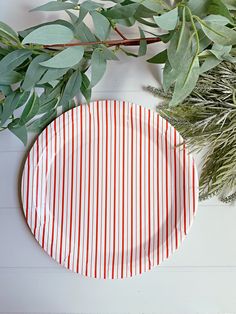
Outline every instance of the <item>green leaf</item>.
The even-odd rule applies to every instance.
[[[27,130],[25,126],[22,126],[17,123],[19,123],[19,119],[15,119],[15,120],[11,122],[8,126],[8,129],[22,141],[25,146],[26,146],[27,142]]]
[[[19,35],[23,38],[24,38],[35,30],[44,26],[53,25],[60,25],[68,28],[71,29],[72,32],[74,32],[74,26],[69,22],[65,20],[59,19],[56,20],[44,23],[39,24],[32,27],[31,27],[19,32]]]
[[[28,126],[28,130],[31,132],[38,133],[42,131],[45,127],[57,117],[57,113],[56,109],[54,109],[49,112],[48,112],[38,119],[31,122]]]
[[[90,42],[97,41],[96,37],[94,35],[86,25],[86,24],[82,22],[76,27],[75,32],[75,37],[79,39],[82,42]]]
[[[102,7],[103,5],[99,3],[91,1],[92,0],[88,0],[86,1],[85,1],[80,4],[79,17],[76,22],[76,24],[80,24],[83,20],[87,14],[88,13],[97,10],[97,9]]]
[[[24,105],[27,100],[29,96],[29,92],[22,92],[16,91],[14,92],[13,92],[6,97],[3,106],[2,110],[3,109],[0,119],[1,121],[0,126],[2,126],[10,117],[13,114],[14,110]]]
[[[82,77],[80,72],[79,71],[75,71],[70,77],[68,81],[65,86],[62,96],[59,102],[58,106],[66,106],[69,101],[79,93],[82,80]]]
[[[198,57],[193,57],[192,59],[188,60],[187,61],[185,66],[181,73],[178,76],[176,81],[174,90],[173,97],[170,102],[169,106],[175,106],[179,104],[191,93],[195,86],[199,76],[199,61]]]
[[[111,28],[110,23],[106,17],[99,13],[95,11],[94,11],[90,13],[91,17],[92,17],[95,31],[95,35],[101,40],[103,40],[107,39],[108,36]]]
[[[164,0],[163,3],[160,3],[160,1],[152,0],[134,0],[133,2],[141,4],[142,6],[154,12],[162,13],[163,12],[163,8]]]
[[[58,103],[58,99],[54,99],[50,100],[49,101],[45,100],[45,103],[43,98],[39,98],[39,109],[38,114],[41,114],[49,112],[56,107],[57,103]]]
[[[202,20],[198,21],[200,22],[202,29],[208,38],[210,39],[214,42],[218,44],[227,45],[232,45],[236,44],[236,32],[233,30],[225,26],[214,23],[208,22],[206,22]]]
[[[0,126],[1,128],[4,124],[9,118],[12,114],[16,107],[15,106],[14,100],[15,94],[13,93],[6,97],[2,107],[2,112],[0,117],[1,123],[0,121]]]
[[[231,23],[229,19],[221,15],[214,15],[213,14],[206,16],[203,20],[205,21],[214,23],[222,25],[226,25],[230,23]]]
[[[5,56],[0,62],[0,76],[5,75],[6,72],[10,72],[15,69],[31,56],[32,52],[25,49],[21,49],[13,51]]]
[[[176,27],[178,20],[178,8],[176,8],[172,10],[159,16],[154,16],[154,19],[157,25],[163,29],[168,30],[174,30]]]
[[[192,14],[199,16],[205,16],[207,15],[207,11],[209,4],[212,1],[210,0],[189,0],[188,5],[191,10]]]
[[[50,59],[41,63],[40,64],[45,67],[61,69],[68,68],[72,67],[80,62],[83,57],[84,52],[84,48],[81,46],[73,46],[75,47],[70,47],[60,52]]]
[[[98,48],[96,48],[93,52],[91,60],[91,80],[90,87],[94,87],[100,80],[103,76],[105,72],[106,68],[106,61],[104,57],[103,52]]]
[[[85,99],[86,99],[87,103],[89,103],[91,98],[91,93],[90,82],[87,76],[83,73],[82,74],[82,80],[81,89],[80,87],[81,92]]]
[[[103,13],[105,16],[111,19],[124,19],[128,18],[133,17],[136,11],[140,4],[136,3],[130,3],[132,4],[127,4],[129,5],[122,6],[118,4],[113,7],[106,12]]]
[[[191,35],[188,27],[185,22],[185,20],[184,19],[181,28],[177,31],[176,31],[172,38],[171,38],[169,46],[167,50],[168,59],[170,63],[173,68],[181,68],[183,63],[185,63],[186,54],[190,52],[189,51],[191,40]]]
[[[39,82],[38,80],[38,84],[44,84],[54,80],[56,80],[62,77],[68,70],[68,68],[57,69],[49,68],[47,71],[47,68],[45,73],[40,80]]]
[[[163,88],[165,92],[173,85],[176,80],[176,79],[178,75],[179,74],[177,70],[172,68],[168,60],[167,60],[164,67],[163,72]]]
[[[76,5],[72,3],[64,2],[52,1],[37,7],[31,10],[30,11],[30,12],[37,11],[58,11],[62,10],[75,9]]]
[[[19,125],[24,125],[29,121],[38,113],[39,107],[39,100],[37,94],[34,92],[29,99],[26,104],[22,114],[19,121]]]
[[[236,10],[236,4],[235,0],[224,0],[225,5],[226,5],[229,10]]]
[[[107,46],[101,45],[101,48],[103,52],[104,58],[107,60],[111,60],[115,61],[119,60],[115,53],[111,50],[106,47]]]
[[[3,74],[5,75],[1,74],[0,77],[0,85],[10,85],[20,82],[22,79],[22,75],[20,73],[13,71],[9,72]]]
[[[19,41],[19,39],[17,33],[9,26],[3,22],[0,21],[0,36],[5,37],[3,38],[8,38],[17,42]]]
[[[9,96],[7,95],[11,94],[12,90],[11,86],[4,85],[0,85],[0,90],[2,93],[3,94],[6,96]]]
[[[223,2],[224,1],[218,0],[211,0],[208,7],[208,14],[220,15],[225,17],[232,23],[234,23],[234,21],[227,7]]]
[[[168,57],[167,56],[167,50],[164,50],[153,57],[147,60],[147,62],[157,64],[161,64],[165,63]]]
[[[64,44],[68,43],[73,40],[74,36],[74,35],[73,31],[69,28],[62,25],[56,24],[51,24],[53,25],[48,25],[40,27],[34,30],[30,33],[24,38],[22,43],[25,44],[29,43],[46,45],[55,44]]]
[[[45,72],[46,70],[46,68],[40,65],[40,63],[49,59],[49,56],[46,54],[41,54],[43,55],[39,55],[33,59],[28,68],[25,75],[25,78],[22,85],[22,89],[27,90],[31,90],[36,84],[40,79]]]
[[[147,48],[147,43],[145,39],[144,39],[140,41],[139,51],[138,52],[138,56],[144,56],[146,54]],[[145,38],[145,35],[142,29],[139,26],[140,38]]]
[[[200,74],[204,73],[209,70],[213,68],[218,65],[221,61],[222,60],[220,60],[213,55],[211,55],[207,56],[207,57],[203,63],[200,68]]]

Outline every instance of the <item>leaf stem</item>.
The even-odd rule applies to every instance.
[[[115,46],[121,46],[119,45],[126,46],[135,46],[139,45],[143,38],[133,38],[135,39],[131,39],[113,40],[101,41],[81,42],[77,42],[65,44],[59,44],[47,45],[43,45],[43,48],[49,48],[64,47],[83,46],[90,46],[102,44],[108,46],[108,47]],[[150,44],[162,41],[161,40],[161,39],[157,37],[150,37],[145,39],[148,45],[149,44]]]

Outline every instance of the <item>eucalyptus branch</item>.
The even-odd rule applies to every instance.
[[[100,44],[105,45],[109,47],[116,46],[135,46],[140,45],[140,42],[144,40],[149,44],[156,43],[161,41],[161,39],[157,37],[150,37],[148,38],[136,38],[132,39],[112,40],[99,41],[83,42],[79,42],[64,44],[63,44],[43,45],[43,48],[69,47],[80,46],[87,46],[102,45]]]

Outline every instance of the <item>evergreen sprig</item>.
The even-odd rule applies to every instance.
[[[155,95],[164,99],[163,103],[157,108],[158,112],[172,124],[179,131],[190,147],[194,150],[200,151],[205,151],[200,179],[200,196],[202,200],[217,194],[223,202],[230,202],[236,199],[236,65],[228,62],[222,62],[221,64],[201,75],[194,90],[182,103],[175,107],[170,107],[169,103],[172,97],[173,89],[166,93],[161,89],[157,89],[152,87],[146,89]]]

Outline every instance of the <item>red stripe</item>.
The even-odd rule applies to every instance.
[[[116,234],[116,100],[114,103],[114,211],[113,228],[113,250],[112,267],[112,279],[114,279],[114,270],[115,258],[116,240],[115,242]]]
[[[150,128],[150,109],[148,112],[148,237],[149,235],[148,244],[148,252],[149,270],[151,267],[151,260],[150,256],[151,248],[151,194],[151,183],[150,166]]]
[[[45,200],[47,200],[47,194],[48,182],[47,178],[48,174],[48,128],[46,128],[46,179],[45,196]],[[42,246],[44,250],[45,248],[45,231],[47,219],[46,218],[46,205],[44,208],[44,220],[43,229],[42,242]]]
[[[64,216],[65,198],[65,174],[66,162],[66,158],[65,153],[66,155],[65,146],[66,142],[65,127],[65,113],[63,116],[63,166],[62,191],[62,205],[61,222],[61,227],[60,244],[60,253],[59,262],[61,265],[62,261],[62,248],[63,242],[62,244],[63,238],[63,234],[64,220]]]
[[[160,117],[158,114],[157,121],[157,222],[158,226],[157,231],[157,235],[158,239],[157,244],[157,264],[161,263],[160,262],[160,208],[159,191],[159,144],[160,146],[159,139],[159,125]]]
[[[28,154],[27,161],[27,190],[26,195],[27,193],[26,198],[26,220],[29,224],[28,220],[29,206],[29,196],[30,180],[30,158],[31,154]]]
[[[80,107],[80,181],[79,200],[79,210],[78,233],[78,248],[77,267],[77,272],[79,271],[79,267],[80,249],[80,240],[81,222],[81,218],[82,200],[82,192],[83,176],[82,167],[83,145],[83,108],[81,104]]]
[[[90,220],[90,184],[91,160],[91,117],[90,108],[88,105],[89,117],[89,148],[88,165],[88,210],[87,227],[87,240],[86,257],[86,270],[85,274],[87,277],[88,273],[88,264],[89,248],[89,244]]]
[[[139,265],[139,269],[140,275],[142,272],[142,113],[141,109],[142,110],[141,106],[139,107],[140,121],[140,248]]]
[[[36,143],[36,170],[37,168],[36,173],[36,208],[33,210],[35,210],[35,214],[34,229],[34,236],[36,236],[37,221],[37,217],[38,207],[39,206],[38,201],[38,194],[39,178],[39,138],[37,138]]]
[[[98,152],[97,153],[97,185],[96,202],[96,238],[95,259],[95,267],[94,271],[95,279],[97,276],[97,260],[98,242],[98,218],[99,194],[99,161],[100,153],[99,155],[100,143],[100,132],[99,115],[99,103],[97,100],[97,124],[98,128],[97,133],[98,140],[97,138],[98,143],[97,148]]]
[[[183,152],[183,196],[184,200],[183,198],[184,204],[184,233],[186,236],[186,192],[185,188],[186,184],[186,156],[185,145],[184,143]]]
[[[108,102],[106,101],[105,111],[106,121],[106,148],[105,167],[105,213],[104,232],[104,279],[106,279],[106,257],[107,239],[107,210],[108,202],[107,198],[108,180],[108,110],[107,105],[108,107]]]
[[[72,223],[73,205],[74,186],[74,152],[75,154],[74,145],[74,110],[71,111],[72,130],[71,141],[72,139],[72,149],[71,172],[71,190],[70,209],[70,222],[69,241],[69,249],[68,264],[68,268],[70,267],[71,249],[72,231]]]
[[[123,278],[124,264],[124,181],[125,173],[124,175],[125,161],[125,102],[123,102],[123,149],[122,166],[122,254],[121,271],[121,278]]]
[[[176,139],[176,129],[174,129],[174,201],[175,219],[175,246],[177,250],[178,244],[178,238],[177,221],[177,181],[176,164],[176,144],[177,146]]]
[[[168,251],[169,253],[168,244],[168,225],[169,221],[168,214],[169,207],[168,198],[168,122],[166,122],[166,130],[165,137],[166,155],[166,256],[168,259]]]
[[[132,277],[132,267],[133,249],[133,108],[131,107],[130,115],[131,121],[131,245],[130,262],[130,274]]]
[[[50,253],[52,257],[53,253],[54,236],[54,226],[55,212],[56,194],[56,178],[57,180],[56,172],[57,154],[56,155],[57,149],[57,134],[56,125],[56,121],[54,121],[54,133],[55,137],[54,148],[54,176],[53,193],[53,206],[52,221],[52,225],[51,242],[51,249]]]

